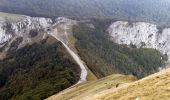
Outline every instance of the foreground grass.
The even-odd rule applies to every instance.
[[[67,100],[69,99],[74,100],[78,100],[88,97],[90,97],[95,94],[98,93],[102,92],[103,90],[107,90],[112,88],[116,88],[117,85],[121,86],[121,84],[132,82],[136,80],[137,79],[132,76],[128,76],[116,74],[117,75],[113,75],[97,80],[98,81],[93,81],[82,84],[80,84],[77,86],[72,87],[64,91],[60,92],[60,93],[48,98],[47,100]]]
[[[150,76],[138,81],[133,83],[126,86],[123,86],[115,90],[110,91],[106,91],[101,95],[102,94],[97,94],[93,96],[88,98],[88,100],[169,100],[170,96],[170,69],[166,69],[168,70],[165,70]]]

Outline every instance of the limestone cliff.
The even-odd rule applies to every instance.
[[[108,31],[110,35],[112,40],[117,43],[120,44],[134,45],[139,48],[141,47],[144,48],[154,48],[167,55],[170,62],[170,29],[170,28],[164,28],[162,29],[160,28],[156,25],[150,23],[142,22],[136,22],[132,23],[125,21],[116,21],[111,24],[108,30]]]
[[[54,20],[47,18],[36,17],[22,16],[24,17],[20,20],[16,21],[10,21],[7,19],[3,17],[0,17],[0,57],[1,59],[4,58],[7,53],[13,51],[17,50],[18,48],[22,47],[27,44],[30,44],[35,42],[39,42],[42,40],[47,38],[49,33],[53,32],[53,33],[57,34],[57,37],[66,43],[68,39],[67,40],[68,33],[69,33],[72,31],[68,32],[73,22],[76,23],[75,21],[68,19],[63,17],[57,18]]]

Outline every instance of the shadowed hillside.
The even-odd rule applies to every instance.
[[[92,72],[96,74],[99,78],[104,77],[108,75],[110,75],[114,73],[118,73],[130,75],[133,75],[139,78],[142,78],[148,75],[156,72],[159,71],[159,67],[164,66],[166,60],[167,60],[165,56],[158,51],[154,49],[142,48],[129,47],[126,45],[120,45],[115,43],[110,40],[110,37],[105,28],[109,26],[106,25],[108,24],[106,20],[94,20],[90,22],[95,26],[91,27],[88,23],[82,23],[77,26],[74,27],[73,32],[76,39],[77,40],[75,44],[79,54],[82,59],[87,65]]]
[[[51,41],[50,39],[46,44],[44,40],[43,39],[42,43],[35,43],[31,45],[27,45],[24,47],[18,50],[14,53],[10,55],[10,57],[0,61],[0,99],[3,100],[41,100],[62,90],[69,87],[74,84],[79,80],[79,76],[80,70],[77,64],[73,61],[71,57],[60,42],[53,42],[49,44],[47,43]]]

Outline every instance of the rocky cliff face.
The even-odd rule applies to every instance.
[[[143,48],[153,48],[157,49],[164,54],[166,54],[168,56],[169,62],[170,60],[170,28],[166,28],[162,29],[155,25],[150,23],[140,22],[136,22],[132,23],[125,21],[117,21],[113,23],[112,23],[109,28],[108,31],[110,35],[112,40],[117,43],[120,44],[125,44],[138,47],[138,48],[142,47]]]
[[[25,18],[20,21],[16,22],[10,22],[6,20],[8,19],[1,18],[0,25],[0,47],[1,51],[0,54],[2,58],[3,58],[6,53],[10,51],[10,52],[14,51],[20,47],[24,46],[26,44],[31,43],[42,40],[46,35],[45,33],[47,28],[51,26],[52,25],[52,21],[51,19],[41,18],[33,18],[26,16],[25,17]]]
[[[32,36],[33,33],[31,33],[32,30],[41,31],[43,31],[52,24],[52,20],[51,19],[39,18],[33,18],[26,16],[25,19],[24,19],[21,21],[12,23],[8,22],[6,22],[5,18],[4,21],[1,21],[0,26],[0,33],[1,31],[0,39],[0,43],[2,44],[8,41],[13,37],[11,36],[24,36],[28,37]],[[2,18],[1,20],[3,20]]]
[[[33,43],[42,41],[42,40],[47,38],[49,35],[47,34],[52,32],[58,35],[57,36],[57,37],[64,41],[64,40],[66,41],[67,34],[70,32],[67,32],[71,27],[73,21],[69,19],[60,17],[55,20],[54,20],[47,18],[43,18],[24,16],[24,17],[22,20],[15,22],[11,22],[7,21],[7,19],[1,17],[0,20],[0,59],[4,58],[5,56],[8,52],[12,52],[23,46],[27,44],[31,44]]]

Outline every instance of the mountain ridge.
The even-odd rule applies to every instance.
[[[1,0],[0,9],[0,11],[10,12],[11,13],[26,14],[30,16],[34,16],[53,17],[67,16],[74,17],[102,17],[106,18],[109,17],[114,18],[118,18],[132,20],[143,20],[151,22],[154,22],[166,25],[168,25],[170,20],[169,17],[169,6],[170,2],[167,0],[156,0],[158,1],[152,0],[145,0],[138,2],[138,0],[118,0],[120,1],[114,0],[107,0],[103,1],[99,0],[92,0],[94,1],[88,0],[43,0],[45,1],[37,0],[30,0],[29,2],[26,0],[13,0],[12,4],[10,0]]]

